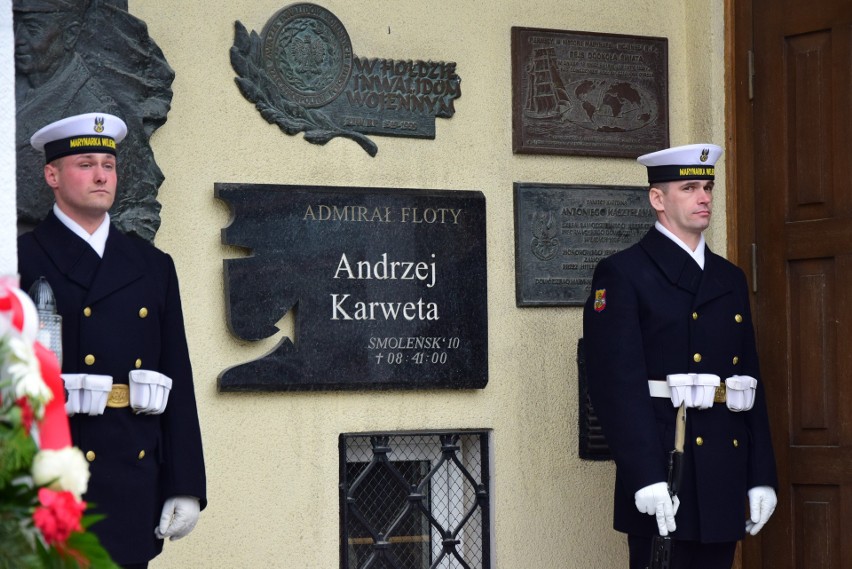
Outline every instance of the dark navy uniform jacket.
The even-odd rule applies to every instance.
[[[614,529],[630,534],[649,537],[658,533],[655,517],[636,510],[634,492],[651,484],[667,480],[668,453],[674,448],[676,410],[670,399],[649,397],[648,379],[665,380],[668,374],[693,372],[717,374],[723,380],[734,375],[750,375],[758,380],[755,404],[749,412],[732,412],[721,402],[706,410],[687,409],[684,472],[674,538],[712,543],[736,541],[743,538],[748,505],[747,490],[762,485],[778,487],[764,394],[757,358],[745,276],[736,266],[706,248],[704,270],[680,247],[653,227],[639,243],[601,261],[594,272],[592,293],[584,308],[584,341],[590,395],[617,466],[614,506]]]
[[[124,235],[111,225],[102,260],[88,244],[63,225],[52,213],[33,232],[20,236],[18,243],[19,269],[23,291],[43,275],[53,289],[63,326],[63,372],[112,375],[114,383],[127,384],[129,371],[139,368],[161,372],[173,380],[167,406],[162,415],[134,415],[130,408],[107,408],[102,416],[74,415],[70,420],[73,443],[89,458],[91,476],[84,500],[96,505],[95,511],[108,517],[91,527],[116,562],[122,564],[148,562],[162,550],[162,542],[154,534],[165,499],[181,494],[199,497],[202,509],[206,504],[206,484],[201,439],[176,272],[172,259],[145,241]]]

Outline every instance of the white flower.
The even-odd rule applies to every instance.
[[[80,449],[76,447],[66,447],[59,450],[43,450],[37,453],[33,461],[32,468],[33,481],[40,486],[49,484],[51,489],[59,491],[69,491],[79,500],[86,491],[88,482],[90,476],[88,463]]]
[[[36,417],[40,419],[43,415],[44,406],[53,398],[53,394],[42,379],[40,365],[31,346],[18,337],[12,336],[7,338],[8,358],[5,364],[5,371],[11,379],[16,398],[26,397],[30,398]]]

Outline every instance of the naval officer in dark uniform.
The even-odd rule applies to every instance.
[[[737,541],[747,532],[755,536],[775,510],[777,480],[765,399],[758,363],[745,276],[740,269],[708,249],[702,233],[710,224],[715,168],[722,149],[713,144],[694,144],[647,154],[638,159],[648,170],[650,202],[657,215],[657,223],[638,244],[602,260],[594,272],[591,295],[584,307],[584,339],[590,395],[616,463],[614,529],[627,534],[631,569],[647,567],[653,535],[674,533],[672,568],[730,569]],[[668,453],[674,448],[676,413],[682,403],[687,411],[683,477],[679,494],[672,501],[667,490]]]
[[[108,213],[116,195],[116,146],[126,136],[126,124],[117,117],[102,112],[69,117],[46,126],[33,135],[30,143],[45,155],[44,177],[56,200],[51,213],[35,230],[19,237],[18,250],[22,289],[26,290],[43,276],[55,294],[57,310],[63,319],[63,372],[73,441],[89,460],[91,477],[84,499],[107,517],[91,528],[116,562],[125,567],[146,567],[149,560],[161,552],[164,537],[181,538],[193,529],[206,502],[206,484],[202,445],[176,271],[171,258],[145,241],[119,233],[111,224]]]

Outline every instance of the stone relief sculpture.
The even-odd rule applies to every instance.
[[[149,142],[152,133],[165,122],[171,103],[174,74],[159,48],[149,36],[146,24],[127,12],[127,0],[13,0],[15,43],[17,126],[17,203],[19,232],[30,229],[46,216],[53,203],[53,197],[43,178],[44,157],[29,146],[29,138],[41,126],[73,114],[102,111],[120,116],[128,125],[129,134],[119,149],[118,197],[109,215],[122,231],[152,241],[160,224],[160,204],[155,200],[164,176],[156,163]]]

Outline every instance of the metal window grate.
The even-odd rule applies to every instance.
[[[601,461],[613,459],[611,452],[605,438],[602,426],[592,405],[588,390],[588,381],[586,373],[583,338],[579,338],[577,347],[578,381],[579,395],[578,393],[579,412],[579,455],[581,459]]]
[[[345,434],[340,436],[341,569],[488,569],[490,565],[490,521],[488,435],[487,431],[459,431],[455,432],[380,434]]]

